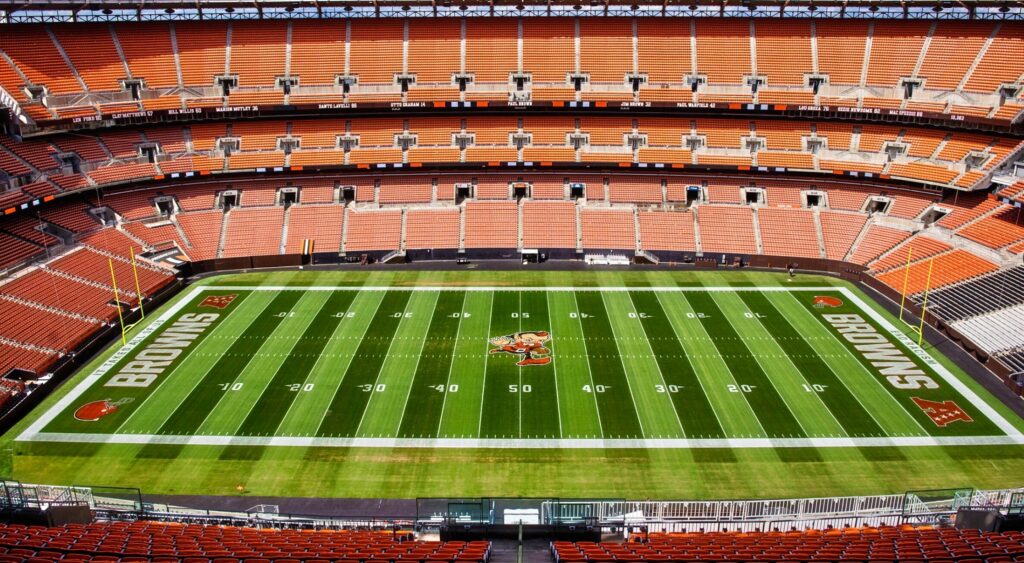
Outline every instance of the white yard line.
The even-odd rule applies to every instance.
[[[1009,436],[1018,437],[1024,436],[1020,431],[997,412],[943,365],[885,318],[847,288],[841,287],[838,290],[872,319],[899,341],[911,352],[923,361],[948,384],[962,395],[973,405]]]
[[[734,448],[738,449],[783,448],[917,447],[1000,445],[1024,445],[1024,436],[893,437],[889,438],[782,438],[774,439],[752,438],[710,439],[516,439],[360,438],[195,436],[82,434],[78,433],[41,433],[33,436],[33,441],[115,444],[162,444],[219,446],[228,445],[316,447],[405,448],[443,448],[526,449],[605,449]]]
[[[584,330],[582,324],[582,320],[579,315],[579,305],[575,292],[571,292],[577,316],[577,320],[585,354],[588,358],[586,361],[588,375],[590,379],[591,391],[590,395],[592,396],[594,402],[594,406],[598,421],[601,435],[604,436],[603,424],[599,402],[597,398],[596,387],[589,361],[589,353]],[[639,419],[639,413],[637,415]]]
[[[408,317],[410,304],[412,303],[412,298],[407,300],[403,310],[402,315],[389,343],[388,348],[385,354],[385,358],[381,363],[373,383],[371,389],[368,393],[369,396],[363,408],[359,423],[355,432],[358,435],[363,426],[367,412],[370,410],[370,405],[377,391],[377,386],[380,382],[381,376],[387,363],[387,359],[391,354],[394,343],[398,340],[398,336],[405,322]],[[424,333],[424,340],[426,336]]]
[[[623,370],[622,374],[636,414],[641,433],[646,439],[647,433],[643,425],[643,421],[640,415],[641,411],[639,408],[632,390],[632,383],[628,375],[626,366],[621,353],[616,346],[615,350],[621,366]],[[606,321],[614,339],[615,336],[614,327],[613,327],[608,306],[603,296],[601,298],[601,306],[604,312],[607,316]],[[597,392],[596,387],[591,390],[596,396]]]
[[[813,287],[814,286],[800,287],[770,286],[763,287],[749,286],[661,286],[639,287],[613,287],[533,286],[419,286],[399,287],[377,286],[204,286],[211,290],[290,291],[408,291],[412,292],[429,291],[464,291],[469,292],[524,291],[621,292],[645,291],[662,292],[732,292],[745,291],[768,292],[812,291],[833,291],[844,289],[833,286]]]
[[[439,437],[443,423],[445,410],[447,403],[447,398],[450,390],[451,382],[451,377],[460,340],[462,323],[466,310],[466,305],[468,294],[464,295],[462,304],[459,313],[459,317],[456,336],[452,349],[451,357],[449,361],[449,368],[444,389],[441,408],[439,412],[437,428],[435,432],[435,437]]]

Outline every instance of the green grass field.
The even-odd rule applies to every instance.
[[[153,493],[237,494],[237,484],[258,495],[401,497],[421,496],[732,497],[835,495],[953,486],[1019,486],[1024,450],[1020,421],[947,360],[915,346],[903,327],[857,290],[832,278],[802,276],[795,281],[762,273],[591,272],[380,272],[247,273],[210,279],[189,288],[130,332],[128,346],[112,346],[6,436],[12,477],[34,482],[134,486]]]

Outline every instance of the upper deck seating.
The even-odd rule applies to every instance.
[[[386,18],[179,22],[13,26],[0,45],[13,64],[0,63],[0,83],[37,119],[151,109],[285,103],[286,96],[278,78],[293,77],[292,103],[488,100],[507,101],[512,93],[510,76],[519,71],[532,77],[523,94],[538,100],[615,100],[789,103],[916,109],[1010,120],[1024,107],[1017,99],[1000,97],[997,89],[1024,74],[1024,66],[1013,57],[1024,42],[1024,26],[1016,22],[942,22],[885,20],[859,21],[820,19],[811,24],[805,19],[569,17],[456,19]],[[805,77],[816,73],[829,79],[817,100]],[[906,101],[900,80],[911,77],[924,84]],[[47,106],[28,96],[27,85],[46,87]],[[121,81],[142,80],[143,96],[132,98]],[[645,72],[648,79],[635,94],[625,76]],[[708,80],[694,95],[683,77],[696,74]],[[463,92],[453,85],[453,75],[464,72],[474,77]],[[336,81],[338,74],[357,78],[348,95]],[[579,92],[568,83],[568,75],[579,72],[587,77]],[[222,75],[237,78],[227,97],[218,80]],[[415,78],[404,94],[395,77],[404,73]],[[948,94],[961,88],[973,97],[950,103]],[[763,81],[755,94],[747,80],[754,76]],[[871,87],[871,96],[850,87]],[[517,44],[521,27],[522,57]]]

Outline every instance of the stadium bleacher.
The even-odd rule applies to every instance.
[[[901,527],[835,529],[780,532],[732,532],[652,533],[625,543],[601,542],[552,542],[551,551],[554,562],[630,561],[713,561],[746,560],[836,561],[855,560],[949,560],[962,557],[980,561],[1015,561],[1024,547],[1024,535],[1019,532],[983,532],[972,530]]]

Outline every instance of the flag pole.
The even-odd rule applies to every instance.
[[[905,268],[905,272],[903,288],[901,296],[899,320],[903,323],[903,315],[905,307],[905,302],[909,276],[909,272],[912,254],[912,245],[908,244],[908,253]]]
[[[117,307],[120,324],[121,327],[122,345],[126,345],[126,339],[124,326],[123,313],[121,308],[115,274],[111,258],[108,258],[108,264],[111,276],[112,282],[115,306]]]
[[[927,309],[927,305],[933,266],[934,262],[934,257],[929,262],[929,267],[926,281],[926,285],[923,300],[919,331],[918,345],[921,346],[923,341],[923,326],[924,326]]]
[[[139,307],[141,315],[141,320],[145,320],[145,314],[143,306],[143,300],[144,296],[141,291],[137,268],[136,260],[133,247],[129,247],[131,258],[136,291],[139,299]]]

